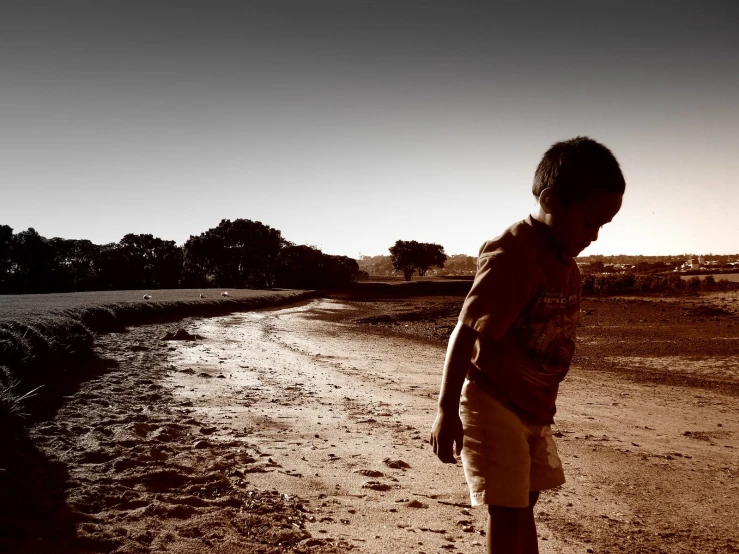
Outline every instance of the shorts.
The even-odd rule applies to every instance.
[[[525,423],[513,412],[468,379],[464,384],[461,397],[460,414],[464,429],[464,437],[461,455],[464,472],[470,493],[471,505],[476,506],[485,504],[519,508],[529,507],[529,493],[554,488],[565,483],[563,468],[556,449],[550,426]]]

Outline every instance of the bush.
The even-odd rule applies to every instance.
[[[583,293],[612,294],[621,293],[625,294],[637,292],[643,293],[648,292],[656,292],[679,291],[685,286],[683,281],[678,274],[660,275],[635,275],[631,273],[622,273],[616,274],[605,273],[594,275],[584,275],[583,280]]]
[[[667,289],[675,291],[679,291],[683,289],[685,285],[685,281],[681,278],[679,274],[671,273],[665,278],[666,284]]]
[[[640,292],[647,292],[654,289],[655,285],[655,277],[648,275],[638,275],[635,280],[635,289]]]
[[[625,290],[634,290],[636,279],[635,275],[631,273],[624,273],[617,275],[617,288]]]
[[[587,274],[582,277],[582,293],[590,293],[594,292],[595,276],[592,274]]]
[[[593,291],[601,294],[606,293],[633,292],[635,287],[636,277],[630,273],[623,273],[619,274],[600,274],[594,277]]]
[[[687,289],[692,292],[697,292],[701,287],[701,281],[699,277],[695,276],[687,280],[686,285]]]

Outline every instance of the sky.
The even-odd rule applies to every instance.
[[[261,1],[20,1],[0,4],[0,222],[18,232],[33,227],[43,236],[117,243],[126,233],[148,233],[181,244],[225,219],[248,218],[280,230],[286,240],[353,257],[385,254],[398,239],[440,243],[448,254],[476,255],[480,245],[535,209],[531,186],[535,167],[550,144],[583,134],[606,144],[618,159],[628,184],[622,210],[582,255],[739,253],[739,4],[732,2],[488,2],[267,0]]]

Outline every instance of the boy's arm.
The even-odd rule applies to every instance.
[[[463,436],[462,424],[459,415],[459,405],[461,392],[470,363],[472,353],[477,336],[477,332],[463,323],[458,322],[450,337],[445,360],[438,404],[437,415],[433,424],[429,442],[432,446],[434,452],[443,463],[456,463],[454,452],[459,455],[461,451]],[[456,448],[452,447],[456,442]]]

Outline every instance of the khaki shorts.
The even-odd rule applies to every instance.
[[[535,425],[522,422],[517,415],[471,381],[466,380],[461,395],[460,414],[464,429],[463,449],[461,455],[465,476],[470,492],[471,505],[475,506],[485,504],[508,507],[527,507],[529,503],[529,493],[553,488],[562,485],[565,481],[562,465],[559,458],[549,425]]]

